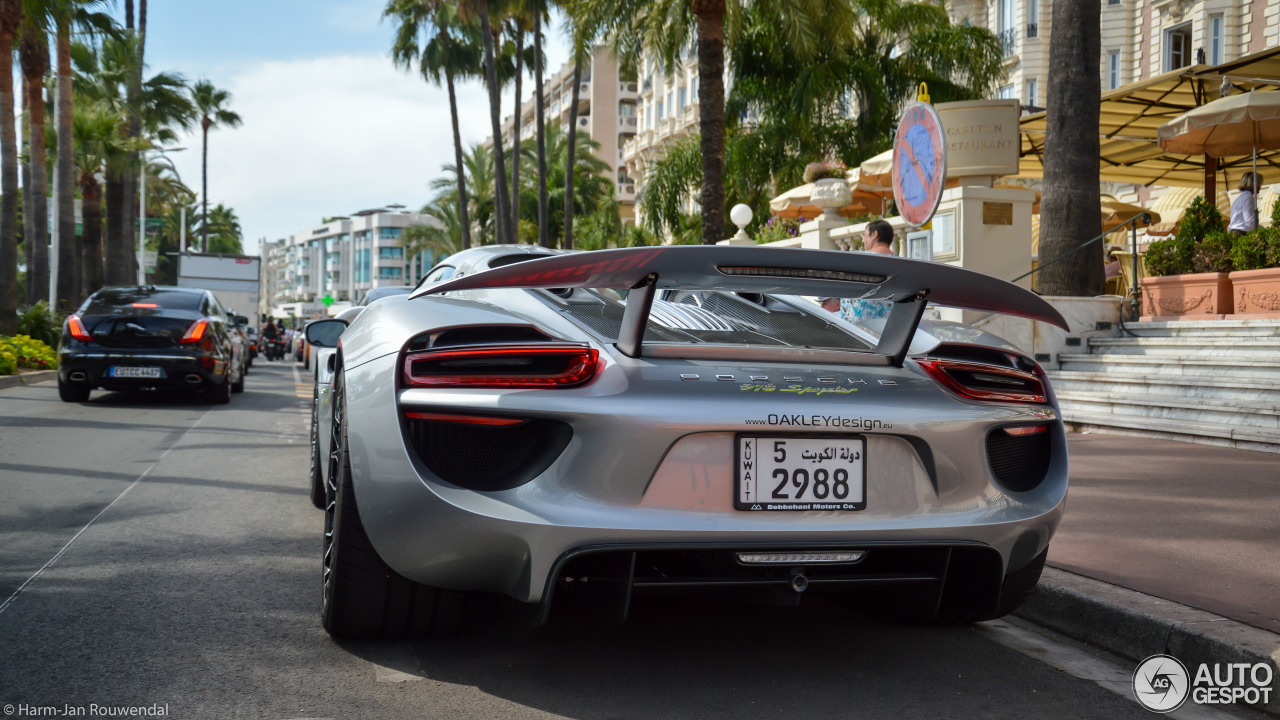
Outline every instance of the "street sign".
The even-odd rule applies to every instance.
[[[920,227],[930,220],[937,208],[945,183],[947,164],[947,145],[940,118],[932,106],[925,102],[917,102],[908,107],[898,125],[895,136],[891,177],[895,201],[902,217],[911,227]]]

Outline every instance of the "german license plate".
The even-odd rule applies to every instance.
[[[845,437],[829,438],[738,435],[736,442],[735,483],[735,507],[740,511],[863,510],[866,506],[866,450],[864,437]]]
[[[111,366],[109,373],[110,376],[116,378],[164,378],[165,374],[163,368],[155,366]]]

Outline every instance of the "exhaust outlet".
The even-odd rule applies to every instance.
[[[185,381],[189,384],[199,384],[203,382],[202,378],[198,374],[190,373],[185,376]]]
[[[82,371],[76,371],[69,374],[69,380],[76,382],[82,382],[86,380],[86,373]]]

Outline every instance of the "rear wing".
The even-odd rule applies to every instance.
[[[620,351],[633,358],[643,355],[642,340],[657,289],[721,291],[878,299],[894,303],[875,351],[888,364],[901,366],[927,303],[1030,318],[1068,329],[1067,321],[1054,307],[1033,292],[1003,280],[954,266],[869,253],[743,246],[662,246],[571,253],[507,265],[416,289],[410,298],[459,290],[503,288],[602,288],[630,290],[617,345]]]

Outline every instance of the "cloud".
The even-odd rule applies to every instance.
[[[209,204],[223,203],[235,209],[246,233],[245,251],[255,253],[259,237],[271,240],[318,225],[322,218],[398,202],[415,209],[430,199],[429,183],[454,156],[447,91],[395,68],[386,54],[364,54],[266,62],[233,75],[220,84],[233,94],[231,108],[242,116],[242,127],[211,130],[209,138]],[[459,119],[464,143],[479,142],[489,135],[488,96],[477,83],[458,87]],[[201,179],[201,140],[198,128],[181,143],[188,149],[172,155],[186,183],[199,194]]]

